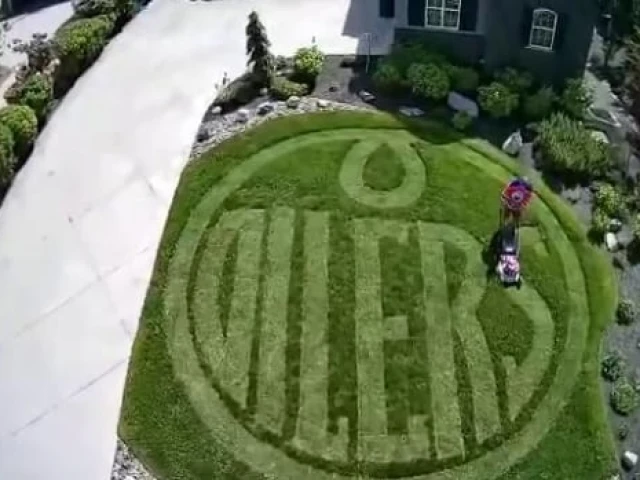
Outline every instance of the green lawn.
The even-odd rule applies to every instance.
[[[504,290],[488,271],[486,249],[497,227],[500,186],[518,170],[511,161],[480,140],[464,140],[441,125],[397,119],[383,114],[334,112],[277,119],[221,145],[188,166],[179,185],[160,248],[132,356],[120,427],[122,437],[160,479],[323,479],[357,477],[443,479],[600,479],[612,468],[613,447],[601,400],[597,374],[601,332],[613,313],[617,293],[608,263],[589,243],[569,208],[540,183],[522,231],[523,288]]]

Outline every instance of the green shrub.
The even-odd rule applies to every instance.
[[[425,45],[417,42],[398,44],[394,45],[390,53],[385,58],[385,60],[395,66],[398,71],[403,78],[407,80],[409,67],[414,64],[432,64],[440,66],[446,66],[447,62],[443,56],[430,50]]]
[[[13,47],[13,51],[25,54],[27,58],[27,67],[29,73],[44,71],[53,59],[54,57],[53,44],[46,33],[34,33],[29,43],[18,40],[18,43]]]
[[[611,407],[618,413],[625,416],[629,415],[637,408],[638,402],[638,395],[633,386],[627,379],[620,379],[615,383],[610,396]]]
[[[451,65],[447,70],[453,90],[465,93],[475,92],[477,90],[480,80],[480,75],[474,68],[455,66]]]
[[[498,83],[501,83],[505,86],[512,92],[521,95],[525,94],[529,90],[530,90],[533,84],[533,77],[529,72],[521,71],[510,67],[499,71],[495,74],[495,78]]]
[[[561,113],[557,113],[540,123],[538,142],[542,155],[542,161],[545,168],[558,173],[566,173],[586,177],[595,177],[603,175],[611,165],[611,158],[607,145],[595,139],[582,123],[572,119]]]
[[[294,73],[296,77],[307,80],[313,80],[318,76],[322,69],[324,62],[324,54],[315,46],[301,48],[296,51],[294,58]]]
[[[79,18],[88,18],[111,13],[115,10],[115,0],[83,0],[73,5],[75,16]]]
[[[407,74],[407,78],[412,90],[416,95],[435,100],[439,100],[443,99],[448,95],[450,88],[449,79],[444,69],[434,64],[421,64],[415,63],[409,67]]]
[[[114,17],[110,15],[101,15],[95,17],[73,21],[62,27],[57,31],[54,40],[54,45],[60,64],[56,72],[56,88],[65,91],[72,86],[75,81],[99,56],[106,44],[114,28]]]
[[[36,116],[41,123],[44,120],[49,112],[50,107],[53,100],[53,86],[50,78],[41,74],[34,74],[27,79],[22,88],[18,100],[19,104],[28,106],[35,112]]]
[[[0,122],[10,129],[14,141],[13,144],[14,147],[13,154],[18,157],[22,156],[32,144],[36,137],[38,124],[37,118],[35,113],[30,107],[23,105],[10,105],[0,109]]]
[[[560,99],[560,106],[567,114],[577,119],[583,119],[587,112],[588,107],[591,105],[593,98],[592,93],[586,86],[581,78],[576,78],[567,80],[564,90],[562,92]]]
[[[626,372],[626,364],[623,358],[619,352],[611,352],[604,357],[601,364],[601,372],[604,379],[614,382],[623,377]]]
[[[490,84],[479,88],[479,103],[481,108],[494,118],[502,118],[510,116],[518,106],[519,102],[518,94],[514,93],[502,83],[496,82]]]
[[[630,325],[635,321],[637,313],[635,303],[629,299],[622,299],[617,308],[616,314],[617,322],[622,325]]]
[[[460,131],[465,131],[469,129],[473,122],[473,118],[465,111],[458,111],[453,115],[452,120],[452,124],[454,128]]]
[[[526,97],[524,103],[524,111],[525,117],[529,120],[535,121],[540,120],[548,116],[552,111],[556,98],[555,93],[551,87],[543,87],[535,93]]]
[[[624,215],[625,211],[625,200],[621,192],[610,184],[604,183],[599,185],[594,196],[594,206],[610,217],[620,217]]]
[[[402,88],[403,84],[403,78],[396,66],[389,62],[383,61],[377,66],[372,78],[375,86],[382,91],[391,93],[396,92]]]
[[[14,147],[14,142],[12,133],[9,127],[0,123],[0,185],[5,185],[9,183],[13,176],[15,165],[15,156],[13,155]]]
[[[611,218],[603,211],[601,209],[595,208],[592,215],[591,226],[591,233],[596,236],[602,237],[606,233],[611,220]]]
[[[283,77],[276,77],[272,80],[270,93],[273,97],[280,100],[285,100],[292,96],[302,96],[308,94],[308,85],[294,82]]]

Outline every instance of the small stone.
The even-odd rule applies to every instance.
[[[237,111],[236,116],[236,122],[241,123],[246,123],[249,119],[250,115],[250,111],[247,109],[242,108]]]
[[[301,101],[300,97],[294,95],[289,97],[286,102],[286,106],[289,108],[294,109],[298,107]]]
[[[316,103],[317,107],[320,108],[326,108],[329,106],[329,102],[327,100],[323,99],[318,99]]]
[[[211,133],[210,129],[206,126],[201,126],[198,131],[196,138],[197,142],[203,142],[207,140],[211,137]]]
[[[210,112],[213,116],[218,116],[222,114],[222,107],[218,105],[213,107]]]
[[[615,234],[611,232],[607,232],[605,235],[604,239],[605,245],[608,251],[612,252],[616,250],[618,246],[618,242]]]
[[[519,130],[512,133],[505,141],[502,146],[502,150],[511,155],[518,155],[523,145],[523,141],[522,136]]]
[[[363,90],[361,90],[358,94],[358,95],[362,100],[366,102],[370,102],[374,101],[376,97],[371,93],[367,91]]]
[[[262,102],[257,108],[257,113],[260,115],[265,115],[273,111],[274,109],[274,105],[270,102]]]
[[[400,114],[401,114],[408,117],[416,117],[424,115],[424,111],[418,108],[414,107],[401,106],[398,110]]]
[[[265,87],[264,87],[259,90],[259,94],[260,96],[264,96],[268,95],[268,89]]]
[[[630,470],[636,465],[638,460],[638,456],[636,453],[629,451],[625,451],[622,458],[622,462],[623,466],[627,469]]]
[[[608,229],[612,232],[616,233],[620,231],[622,227],[622,221],[616,218],[614,218],[610,220],[608,227]]]
[[[339,90],[340,86],[339,83],[335,82],[332,82],[329,87],[329,91],[331,92],[335,92]]]

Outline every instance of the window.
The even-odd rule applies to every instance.
[[[457,30],[459,28],[460,18],[461,0],[427,0],[426,13],[426,25],[429,27],[433,27],[451,29]]]
[[[552,50],[557,26],[557,14],[551,10],[545,9],[537,9],[533,11],[532,23],[529,42],[529,46],[532,47],[547,50]]]

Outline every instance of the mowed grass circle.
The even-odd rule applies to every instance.
[[[565,205],[540,184],[522,230],[524,283],[521,290],[504,290],[492,276],[487,248],[498,226],[500,188],[517,171],[511,162],[480,141],[464,140],[437,124],[400,121],[387,115],[340,112],[300,116],[272,121],[216,148],[188,167],[180,183],[161,245],[132,360],[120,433],[161,478],[300,478],[319,479],[363,477],[441,479],[539,475],[541,466],[528,458],[548,444],[556,462],[563,463],[554,443],[567,436],[595,456],[589,471],[608,468],[612,451],[595,381],[599,333],[612,311],[616,294],[608,266],[590,245]],[[589,420],[584,429],[558,432],[558,417]],[[575,397],[580,390],[579,416]]]

